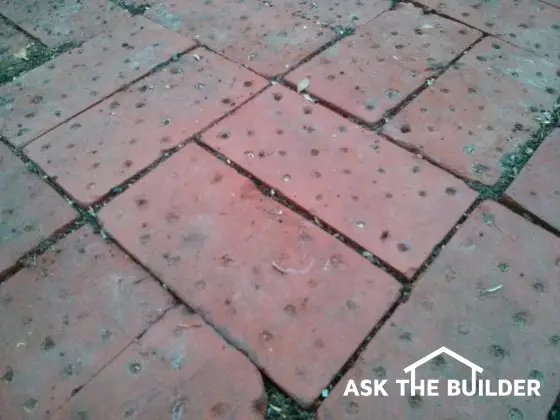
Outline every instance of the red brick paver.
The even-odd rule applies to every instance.
[[[296,0],[277,0],[272,2],[275,7],[283,7],[290,12],[298,16],[300,16],[322,25],[337,25],[349,27],[356,25],[362,25],[368,22],[389,8],[391,4],[383,0],[372,0],[368,1],[360,0],[343,1],[339,0],[324,0],[318,1]]]
[[[556,66],[522,50],[491,38],[487,38],[464,56],[458,63],[457,67],[446,72],[383,128],[385,132],[400,142],[417,148],[444,166],[463,176],[488,184],[495,184],[503,170],[501,160],[506,154],[516,150],[519,145],[529,139],[531,133],[539,127],[536,118],[541,110],[550,108],[560,90],[560,80],[556,75]]]
[[[409,301],[397,311],[374,339],[356,364],[333,390],[319,411],[319,420],[370,419],[479,419],[545,419],[560,387],[559,328],[555,311],[560,302],[560,240],[495,203],[485,202],[473,213],[414,288]],[[402,369],[442,346],[446,346],[484,369],[478,379],[491,379],[496,387],[497,379],[537,379],[541,381],[540,397],[447,397],[447,391],[441,390],[441,397],[401,397],[394,380],[409,378]],[[416,371],[417,379],[470,378],[470,369],[446,356],[437,358]],[[358,380],[388,378],[387,397],[342,397],[349,377]]]
[[[5,146],[0,143],[0,276],[28,251],[29,251],[41,241],[71,222],[77,215],[56,192],[35,175],[29,172],[28,168]]]
[[[156,65],[169,59],[175,54],[195,45],[192,41],[165,29],[142,17],[135,17],[122,22],[118,30],[113,32],[112,36],[101,36],[91,40],[82,47],[65,54],[17,79],[13,82],[0,88],[0,97],[3,97],[0,109],[0,135],[4,136],[13,144],[21,146],[120,88],[146,73]]]
[[[256,368],[240,353],[230,347],[197,316],[185,314],[183,308],[179,307],[169,312],[137,342],[133,344],[106,368],[54,416],[52,420],[81,419],[112,419],[123,418],[146,419],[213,419],[252,420],[263,419],[263,413],[266,409],[266,397],[260,376]]]
[[[332,237],[260,193],[253,184],[195,145],[189,145],[105,207],[100,214],[105,227],[117,240],[155,273],[191,306],[202,313],[219,331],[247,353],[278,385],[307,405],[313,401],[397,297],[398,283]]]
[[[538,0],[509,0],[491,1],[469,0],[458,1],[454,0],[423,0],[422,3],[431,7],[440,12],[496,35],[512,43],[548,58],[552,61],[558,63],[560,62],[560,53],[558,49],[558,40],[560,36],[560,10]]]
[[[387,12],[357,30],[357,34],[325,50],[315,58],[288,75],[286,79],[296,85],[300,80],[307,79],[311,82],[307,92],[325,101],[332,103],[346,112],[371,123],[382,117],[384,112],[400,103],[417,88],[423,85],[427,79],[457,56],[477,39],[481,33],[458,23],[433,15],[423,15],[420,9],[408,4],[403,4],[394,12]]]
[[[160,157],[162,152],[179,144],[266,86],[266,80],[243,68],[204,49],[197,49],[161,71],[146,78],[121,93],[117,94],[32,143],[25,151],[49,174],[57,177],[59,183],[77,199],[83,203],[91,203],[100,198],[111,189]]]
[[[109,0],[90,0],[86,1],[74,0],[55,1],[35,0],[3,0],[1,13],[49,46],[54,47],[69,42],[83,42],[103,32],[109,31],[121,24],[128,14]]]
[[[159,317],[170,304],[170,296],[145,272],[135,265],[118,250],[83,228],[67,237],[42,256],[37,258],[34,266],[21,271],[0,287],[0,373],[3,379],[0,385],[0,403],[3,419],[43,419],[67,400],[75,390],[87,383],[101,368],[116,356],[144,329]]]
[[[412,276],[424,261],[434,247],[446,234],[475,199],[476,194],[460,181],[385,140],[352,124],[319,105],[312,105],[300,96],[280,86],[275,86],[258,97],[234,115],[202,135],[202,140],[244,167],[259,178],[297,202],[407,275]]]
[[[329,29],[320,28],[312,22],[291,15],[280,7],[270,7],[264,2],[257,1],[219,0],[210,1],[200,0],[185,2],[175,2],[170,0],[156,5],[146,12],[146,16],[163,25],[200,41],[214,50],[241,64],[245,65],[266,76],[274,76],[285,73],[289,68],[305,58],[311,53],[334,38],[335,34]]]
[[[536,153],[527,164],[519,176],[510,187],[507,194],[525,208],[541,218],[551,225],[560,230],[560,130],[556,130],[539,148]]]

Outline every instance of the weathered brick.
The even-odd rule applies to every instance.
[[[394,12],[387,12],[365,25],[360,27],[355,35],[344,40],[323,51],[316,57],[287,76],[287,80],[297,85],[299,81],[307,78],[310,82],[307,92],[340,108],[345,112],[371,123],[381,118],[386,111],[400,103],[417,88],[423,85],[428,78],[442,69],[480,36],[479,32],[458,23],[433,15],[422,14],[421,10],[409,4],[403,4]]]
[[[266,86],[266,80],[243,68],[204,49],[197,49],[164,69],[120,92],[30,144],[25,150],[49,175],[57,177],[57,181],[80,202],[90,204],[160,157],[162,153],[190,137]]]
[[[28,251],[39,244],[41,240],[45,239],[71,222],[77,215],[55,191],[34,174],[29,171],[25,164],[18,159],[6,146],[0,143],[0,276]]]
[[[525,208],[541,218],[551,225],[560,230],[560,130],[556,130],[551,135],[538,149],[534,156],[531,158],[523,170],[507,191],[507,194]]]
[[[352,27],[355,25],[362,25],[368,22],[385,11],[390,7],[390,3],[384,0],[372,0],[368,1],[358,0],[347,1],[333,0],[323,0],[319,2],[300,0],[281,0],[272,2],[275,7],[283,7],[291,13],[305,18],[311,20],[317,24],[344,27]]]
[[[531,133],[539,127],[536,117],[544,110],[551,108],[560,88],[560,80],[556,75],[557,70],[554,65],[527,52],[491,38],[487,38],[464,56],[455,66],[443,75],[383,127],[385,132],[398,141],[418,149],[439,163],[462,176],[490,185],[497,181],[504,169],[504,163],[515,168],[517,162],[505,159],[530,137]]]
[[[560,361],[559,357],[560,333],[554,310],[560,303],[560,239],[543,230],[495,203],[484,202],[468,219],[413,289],[409,301],[399,308],[373,339],[356,364],[333,390],[319,411],[319,420],[428,418],[433,419],[543,419],[555,400],[560,384]],[[477,379],[491,380],[495,392],[498,379],[537,379],[541,381],[540,396],[524,397],[447,396],[446,379],[467,379],[470,385],[471,370],[448,356],[438,357],[416,370],[416,379],[439,379],[443,382],[439,397],[401,396],[395,379],[411,379],[402,369],[442,346],[445,346],[483,368]],[[342,396],[349,378],[357,380],[386,378],[388,397],[364,397]]]
[[[557,46],[560,33],[560,10],[545,3],[537,0],[512,0],[490,1],[468,0],[458,2],[453,0],[424,0],[423,3],[445,14],[500,37],[505,40],[521,47],[532,51],[556,63],[560,63],[560,53]]]
[[[158,64],[170,59],[173,55],[193,46],[194,42],[159,26],[141,16],[126,19],[111,36],[102,35],[32,71],[0,88],[0,134],[13,144],[19,146],[25,145],[37,137],[143,75]]]
[[[352,124],[323,107],[311,104],[296,94],[278,85],[260,95],[231,117],[226,119],[202,135],[202,140],[242,166],[259,178],[281,192],[410,277],[415,273],[435,246],[453,226],[476,197],[475,193],[459,180],[376,135]]]
[[[43,419],[59,407],[75,392],[92,378],[98,371],[115,357],[141,332],[170,306],[171,298],[148,274],[137,266],[114,246],[105,243],[85,227],[64,239],[37,259],[32,267],[25,268],[0,286],[0,353],[0,374],[2,378],[0,397],[3,419]]]
[[[236,0],[197,0],[186,2],[161,2],[147,11],[146,16],[168,28],[199,40],[221,54],[262,74],[270,77],[282,74],[335,37],[334,31],[318,27],[312,22],[292,15],[280,7],[271,7],[264,2]]]
[[[312,402],[395,300],[399,286],[391,277],[326,233],[260,193],[253,183],[192,143],[102,209],[100,217],[106,229],[124,246],[193,308],[201,313],[218,331],[241,349],[278,384],[305,404]]]
[[[14,0],[3,0],[2,5],[2,11],[4,15],[49,46],[53,47],[72,42],[83,42],[103,32],[109,32],[120,24],[127,18],[128,14],[109,0],[90,0],[86,2],[78,0],[68,0],[62,1],[28,0],[24,1]]]
[[[130,418],[157,419],[202,419],[225,418],[249,420],[263,419],[263,413],[266,409],[266,394],[258,371],[242,354],[229,346],[198,316],[186,314],[184,308],[180,307],[170,311],[139,340],[130,346],[52,417],[61,420],[77,418],[96,419]]]

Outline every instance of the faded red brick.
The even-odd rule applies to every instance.
[[[0,286],[0,353],[0,374],[3,378],[0,395],[3,416],[10,419],[43,419],[62,405],[65,401],[126,347],[132,339],[154,322],[172,302],[171,297],[144,271],[137,266],[114,246],[105,243],[85,227],[63,239],[35,261],[34,265],[21,271]]]
[[[105,207],[99,214],[105,228],[126,248],[155,273],[190,306],[200,312],[218,331],[241,349],[280,386],[305,404],[313,401],[395,300],[399,287],[395,280],[334,238],[259,192],[252,183],[197,146],[190,144]]]
[[[169,59],[175,54],[194,46],[194,42],[165,29],[142,17],[127,18],[111,36],[100,36],[36,69],[0,88],[0,96],[2,100],[0,104],[0,134],[13,144],[19,146],[24,145],[83,110],[106,97],[118,89],[145,74],[156,65]]]
[[[266,86],[266,80],[243,68],[204,49],[198,49],[169,66],[110,98],[35,141],[25,150],[49,175],[57,177],[57,181],[75,198],[83,203],[91,203],[99,199],[113,187],[121,183],[160,157],[162,153],[195,134]]]
[[[388,12],[359,28],[356,35],[332,46],[287,76],[287,80],[297,85],[300,80],[306,79],[310,80],[309,93],[340,108],[346,112],[371,123],[381,118],[386,111],[400,103],[417,88],[423,85],[428,77],[441,70],[479,37],[480,33],[456,22],[444,19],[436,15],[423,15],[420,9],[408,4],[403,4],[394,12]]]
[[[2,5],[2,11],[4,15],[49,46],[52,47],[71,42],[83,42],[101,33],[109,31],[121,24],[128,14],[109,0],[90,0],[86,2],[78,0],[53,1],[33,0],[20,1],[16,0],[3,0]]]
[[[538,149],[534,156],[531,158],[523,170],[507,191],[508,195],[519,204],[544,220],[551,225],[560,230],[560,130],[556,130],[551,135]]]
[[[321,218],[341,232],[410,277],[420,267],[435,245],[444,237],[474,200],[477,195],[459,180],[376,135],[352,124],[323,107],[311,104],[297,94],[279,86],[275,86],[258,97],[232,116],[202,135],[202,140],[242,166],[259,178]]]
[[[59,195],[38,177],[29,171],[25,164],[21,161],[5,146],[0,143],[0,276],[15,264],[17,260],[45,239],[70,223],[77,215],[72,209]]]
[[[53,416],[53,420],[77,418],[94,419],[138,418],[147,419],[211,419],[215,418],[247,420],[264,419],[263,414],[266,410],[266,396],[259,372],[243,355],[228,345],[198,316],[187,314],[184,308],[180,307],[170,311],[139,340],[128,348]]]
[[[399,142],[416,148],[442,165],[463,176],[490,185],[496,182],[503,171],[504,160],[508,154],[517,150],[539,126],[536,118],[540,116],[540,112],[551,108],[560,88],[560,80],[556,75],[557,70],[554,65],[527,52],[491,38],[487,38],[464,56],[455,66],[443,75],[383,127],[384,131]],[[516,162],[508,161],[507,165],[515,167]]]
[[[197,39],[223,55],[266,76],[276,76],[282,74],[335,37],[334,31],[318,27],[312,22],[292,15],[280,7],[271,7],[264,2],[245,2],[237,0],[218,0],[212,1],[197,0],[186,2],[175,2],[167,1],[159,3],[146,12],[146,16],[168,28]]]
[[[311,1],[291,0],[280,0],[272,2],[275,7],[282,7],[294,14],[313,21],[318,24],[325,25],[331,25],[351,27],[355,25],[362,25],[368,22],[385,11],[390,7],[390,3],[384,0],[372,0],[368,1],[360,0],[345,1],[335,0],[324,0],[316,2]]]
[[[560,239],[543,230],[495,203],[484,202],[468,219],[413,289],[409,301],[400,307],[374,338],[356,364],[332,391],[319,410],[319,420],[423,418],[428,419],[545,419],[560,387],[560,359],[558,355],[560,344],[560,331],[554,311],[560,303]],[[541,381],[540,397],[464,397],[447,397],[446,379],[467,379],[470,384],[471,369],[448,356],[437,357],[416,370],[416,379],[441,379],[440,397],[401,396],[395,379],[411,379],[402,369],[442,346],[446,346],[484,369],[477,379],[491,379],[495,391],[498,379],[537,379]],[[348,379],[384,379],[388,380],[388,397],[363,397],[343,396]]]
[[[560,62],[560,54],[557,47],[560,34],[560,10],[538,0],[511,0],[491,1],[469,0],[460,1],[448,0],[424,0],[422,3],[433,8],[440,12],[497,36],[507,41],[547,58],[556,63]]]

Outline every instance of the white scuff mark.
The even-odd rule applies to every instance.
[[[302,269],[297,269],[288,267],[284,267],[274,261],[271,262],[272,267],[276,269],[278,271],[283,274],[307,274],[311,269],[314,264],[314,260],[312,257],[311,260],[306,268]],[[306,258],[305,256],[304,259]]]
[[[503,284],[500,284],[496,286],[488,289],[482,290],[479,295],[481,296],[494,293],[502,289],[503,288]]]

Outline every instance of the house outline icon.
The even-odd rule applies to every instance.
[[[443,353],[444,353],[458,361],[463,364],[471,368],[471,388],[473,391],[476,384],[476,373],[483,373],[483,368],[463,357],[457,353],[449,349],[443,346],[429,354],[415,362],[403,369],[405,373],[410,373],[410,382],[412,394],[414,397],[415,393],[413,386],[415,383],[415,372],[416,368],[422,365]]]

